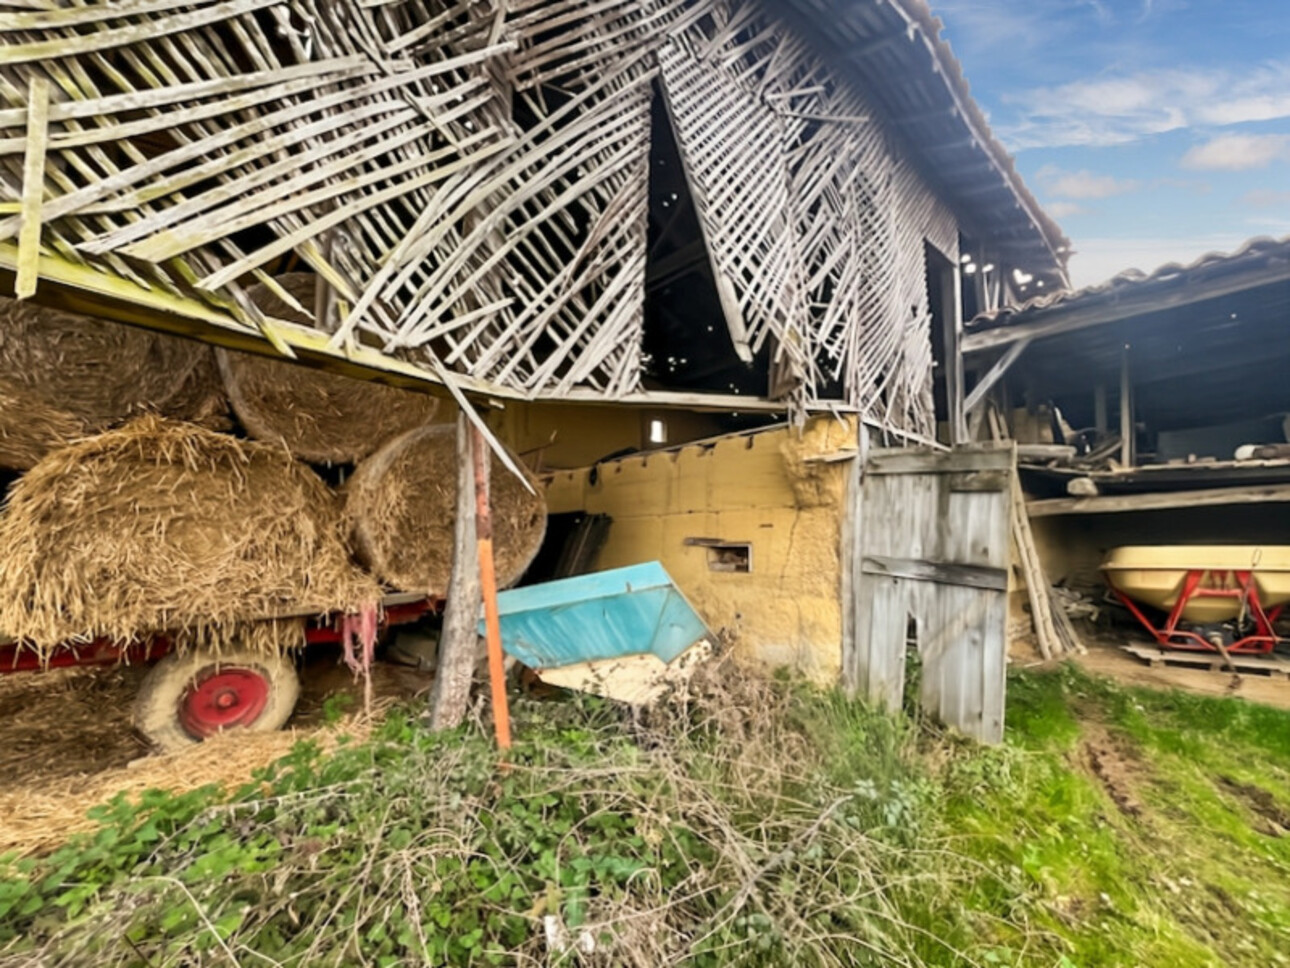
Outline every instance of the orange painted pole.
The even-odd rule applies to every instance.
[[[488,444],[477,428],[473,428],[472,448],[476,501],[476,522],[481,591],[484,608],[487,651],[496,738],[500,749],[506,750],[511,747],[511,733],[500,630],[490,503],[490,465]]]

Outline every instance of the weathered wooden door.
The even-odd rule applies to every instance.
[[[853,497],[860,506],[853,508],[851,632],[844,657],[844,674],[850,689],[890,708],[899,708],[905,686],[907,650],[916,643],[921,665],[920,703],[939,720],[985,742],[999,742],[1003,736],[1008,572],[1010,560],[1010,482],[1014,461],[1013,444],[963,445],[949,452],[929,449],[883,449],[870,451]]]

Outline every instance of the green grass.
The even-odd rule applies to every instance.
[[[986,862],[1021,873],[1030,901],[1028,922],[1041,936],[1040,951],[1023,957],[1024,963],[1049,963],[1057,955],[1078,966],[1285,965],[1290,919],[1290,841],[1270,817],[1290,806],[1290,713],[1239,701],[1117,687],[1069,668],[1051,674],[1014,677],[1010,684],[1008,738],[1004,749],[954,762],[945,772],[945,823],[959,831],[959,847]],[[1104,777],[1090,763],[1089,745],[1112,752],[1114,770]],[[964,903],[986,911],[1000,903],[990,890],[976,890]],[[1013,938],[1018,955],[1034,936]],[[998,936],[1006,946],[1012,926],[1003,925]]]
[[[395,714],[371,740],[326,757],[305,743],[242,790],[147,795],[142,805],[118,801],[99,810],[102,829],[45,857],[0,860],[0,965],[516,965],[1120,966],[1268,966],[1290,962],[1290,835],[1290,714],[1238,701],[1124,689],[1069,668],[1010,677],[1007,742],[993,750],[795,683],[712,681],[688,704],[637,720],[610,704],[582,699],[515,703],[516,750],[504,769],[482,731],[429,734],[411,714]],[[554,952],[543,937],[548,917],[575,942],[584,931],[594,952]]]

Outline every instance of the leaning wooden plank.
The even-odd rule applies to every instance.
[[[143,17],[184,7],[199,6],[211,0],[128,0],[113,0],[108,3],[60,8],[51,4],[39,12],[0,14],[0,32],[49,30],[64,27],[78,27],[113,19],[128,19],[136,17]]]
[[[1068,651],[1054,616],[1052,590],[1037,549],[1026,508],[1019,475],[1014,464],[1009,470],[1011,494],[1011,529],[1014,547],[1020,564],[1030,606],[1032,622],[1041,656],[1046,660]],[[1006,428],[1002,416],[991,406],[988,415],[992,436],[997,442],[1006,439]]]
[[[48,80],[42,77],[33,77],[30,82],[28,98],[27,143],[23,174],[23,191],[21,203],[21,226],[18,243],[18,263],[15,293],[19,300],[34,295],[37,289],[41,233],[41,208],[44,194],[48,115],[50,88]]]
[[[161,36],[223,21],[242,14],[285,3],[288,0],[229,0],[229,2],[214,4],[207,8],[153,19],[123,27],[0,47],[0,64],[16,64],[74,55],[125,46]]]
[[[1036,517],[1088,513],[1115,513],[1188,507],[1290,502],[1290,485],[1260,486],[1216,488],[1184,491],[1113,495],[1078,498],[1061,498],[1032,501],[1027,505],[1029,516]]]

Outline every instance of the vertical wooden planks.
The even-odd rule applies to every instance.
[[[871,451],[863,481],[857,556],[861,562],[848,679],[855,690],[888,707],[898,706],[904,687],[907,621],[914,620],[923,676],[919,695],[924,708],[943,721],[984,742],[998,742],[1002,739],[1006,652],[1006,577],[1010,556],[1011,476],[1015,450],[1009,446],[975,445],[951,451]]]

